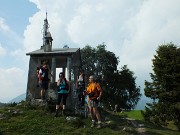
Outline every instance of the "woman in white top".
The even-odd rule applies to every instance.
[[[76,85],[76,89],[77,89],[79,101],[81,102],[81,106],[84,106],[85,98],[84,94],[83,93],[85,90],[85,76],[83,70],[80,70],[80,74],[77,78]]]

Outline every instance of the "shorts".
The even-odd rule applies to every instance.
[[[41,81],[41,85],[40,83],[41,88],[47,90],[48,88],[48,81]]]
[[[97,100],[90,100],[89,99],[88,104],[89,107],[98,108],[98,105],[99,101]]]

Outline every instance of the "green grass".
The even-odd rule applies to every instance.
[[[122,130],[127,124],[126,120],[124,123],[118,124],[121,122],[118,122],[114,121],[118,118],[119,120],[119,116],[115,116],[111,115],[110,124],[105,124],[104,122],[102,129],[90,128],[91,120],[88,118],[83,118],[79,116],[73,116],[71,117],[76,117],[76,119],[71,121],[66,121],[66,116],[62,116],[55,118],[53,113],[48,112],[45,108],[39,107],[32,107],[32,106],[27,108],[21,107],[10,107],[0,108],[0,113],[4,113],[5,119],[0,119],[0,135],[30,135],[44,135],[48,134],[59,135],[59,134],[64,135],[62,134],[69,135],[85,135],[100,134],[107,135],[111,134],[118,135],[118,134],[127,135],[131,132],[135,132],[133,130],[129,131],[124,131]],[[11,113],[15,110],[18,110],[23,113],[21,113],[15,114]]]
[[[137,120],[144,120],[144,119],[141,113],[141,110],[133,110],[129,111],[125,111],[121,113],[120,114],[120,115],[124,115],[128,117],[129,118],[131,118]]]
[[[83,118],[79,116],[73,116],[72,114],[72,117],[76,117],[76,119],[71,121],[66,121],[66,116],[61,116],[56,118],[55,119],[54,114],[42,107],[34,106],[26,107],[22,106],[8,107],[1,107],[0,110],[0,114],[4,114],[5,118],[0,120],[0,135],[47,135],[51,134],[56,135],[62,134],[61,135],[102,135],[100,134],[107,135],[120,135],[118,134],[125,135],[137,135],[138,133],[135,128],[131,125],[129,125],[126,119],[122,119],[122,118],[127,117],[135,119],[139,122],[143,123],[147,126],[145,126],[146,134],[149,135],[180,135],[180,132],[161,127],[145,122],[141,114],[141,111],[131,111],[120,113],[115,113],[111,112],[103,111],[104,119],[106,116],[106,121],[103,121],[103,126],[101,129],[91,128],[90,127],[91,122],[90,118]],[[22,113],[13,114],[12,112],[15,110],[18,110]],[[126,128],[126,130],[122,129]]]
[[[127,117],[133,119],[134,119],[138,122],[137,123],[146,125],[145,126],[145,133],[148,135],[180,135],[180,131],[177,131],[177,128],[171,120],[168,125],[166,126],[168,127],[163,127],[156,125],[155,125],[144,120],[144,119],[141,113],[141,110],[134,110],[130,111],[125,111],[118,114],[121,116]]]

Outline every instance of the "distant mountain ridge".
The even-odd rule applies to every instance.
[[[136,107],[135,106],[135,110],[145,110],[146,103],[152,103],[152,99],[148,98],[144,96],[142,97],[141,98],[138,103]]]
[[[26,93],[25,93],[23,94],[22,94],[16,97],[9,101],[9,103],[15,103],[13,102],[17,103],[22,102],[20,101],[25,100],[26,96]]]
[[[0,107],[5,105],[5,103],[1,103],[0,101]]]

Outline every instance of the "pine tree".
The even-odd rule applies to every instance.
[[[171,43],[168,44],[159,46],[159,47],[156,52],[157,53],[154,57],[153,61],[153,69],[154,73],[149,74],[151,75],[152,82],[145,81],[145,87],[144,91],[146,96],[153,99],[154,102],[152,104],[148,104],[145,111],[144,116],[149,120],[153,122],[157,122],[157,123],[166,125],[168,121],[173,120],[179,129],[180,129],[180,48]]]

